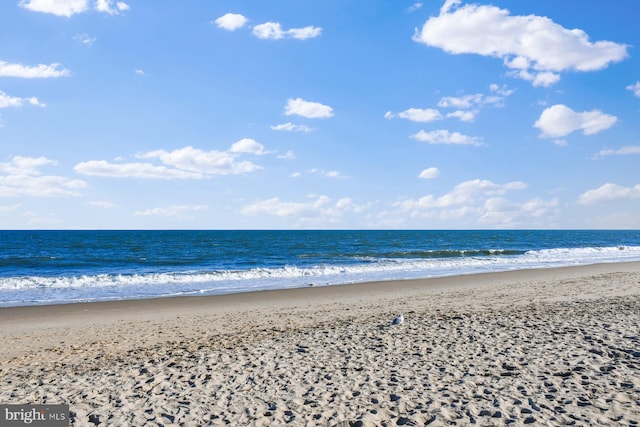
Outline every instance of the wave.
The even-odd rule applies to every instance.
[[[299,286],[315,282],[319,284],[336,284],[378,280],[441,276],[513,269],[536,268],[607,262],[640,260],[640,247],[617,246],[608,247],[564,248],[525,251],[503,250],[441,251],[419,251],[403,252],[403,258],[389,252],[381,258],[368,258],[359,263],[346,265],[328,264],[303,267],[292,265],[270,268],[263,267],[242,270],[188,271],[175,271],[133,274],[108,274],[57,276],[38,275],[0,278],[0,291],[82,289],[91,290],[128,288],[135,292],[152,288],[158,292],[189,291],[198,292],[204,290],[226,292],[232,290],[272,289],[280,287]]]

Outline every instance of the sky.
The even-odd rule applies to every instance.
[[[640,34],[637,30],[638,0],[597,1],[593,0],[432,0],[416,1],[347,0],[200,0],[178,1],[136,0],[8,0],[0,2],[0,229],[597,229],[640,228]]]

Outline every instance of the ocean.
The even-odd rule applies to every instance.
[[[383,280],[438,277],[462,274],[640,260],[640,231],[604,230],[522,231],[422,231],[0,231],[0,306],[15,306],[132,299],[188,295],[209,295],[273,289],[332,285]]]

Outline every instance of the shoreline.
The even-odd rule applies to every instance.
[[[534,421],[550,424],[599,422],[608,424],[640,419],[640,338],[636,335],[640,317],[640,262],[623,262],[395,281],[311,287],[234,294],[0,308],[0,340],[11,344],[0,347],[0,375],[11,380],[0,385],[0,403],[69,403],[77,425],[88,425],[90,417],[111,424],[141,425],[151,422],[169,425],[274,425],[347,425],[354,421],[366,426],[412,422],[444,425],[453,422],[520,426]],[[389,327],[392,318],[403,311],[405,324]]]
[[[95,338],[90,333],[84,334],[92,327],[105,328],[115,323],[158,323],[180,320],[184,322],[199,317],[212,315],[226,317],[250,312],[270,314],[275,310],[303,310],[314,312],[318,306],[335,305],[341,306],[366,300],[387,299],[396,300],[394,305],[400,311],[403,305],[400,300],[432,293],[453,293],[471,289],[482,293],[484,288],[501,287],[511,283],[520,283],[543,280],[558,280],[623,271],[640,271],[640,260],[631,262],[607,263],[478,273],[419,279],[391,280],[335,285],[252,291],[228,294],[192,296],[178,296],[123,300],[6,307],[0,307],[0,339],[16,339],[25,332],[36,331],[43,327],[52,334],[54,338],[39,337],[38,343],[43,341],[51,345],[56,344],[56,334],[63,330],[67,333],[77,333],[76,339],[70,338],[73,343],[88,342]],[[234,333],[235,322],[216,323],[212,329],[220,333]],[[12,348],[0,347],[0,361],[7,354],[15,354]],[[163,332],[163,341],[173,338],[170,334]],[[32,346],[22,344],[23,351]]]

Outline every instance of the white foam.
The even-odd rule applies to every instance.
[[[53,277],[35,276],[0,278],[0,305],[12,305],[97,300],[143,298],[157,296],[204,294],[215,294],[306,286],[310,283],[317,285],[329,285],[381,280],[421,278],[531,268],[541,268],[609,262],[640,261],[640,247],[621,247],[595,248],[565,248],[529,251],[520,255],[501,255],[466,257],[369,260],[360,264],[346,265],[322,265],[305,268],[290,266],[275,268],[259,268],[236,271],[231,270],[151,273],[145,274],[109,274]]]

